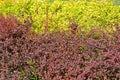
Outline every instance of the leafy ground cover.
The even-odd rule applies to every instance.
[[[120,78],[120,29],[118,25],[117,24],[115,25],[116,31],[113,31],[110,35],[105,33],[99,29],[93,29],[87,34],[83,33],[75,34],[70,31],[66,32],[56,31],[58,32],[49,32],[45,34],[37,34],[32,30],[30,28],[30,24],[28,19],[27,23],[29,23],[29,25],[24,23],[24,24],[20,23],[14,16],[2,17],[4,16],[0,15],[0,79],[3,80],[119,80]]]

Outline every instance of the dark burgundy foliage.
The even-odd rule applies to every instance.
[[[114,37],[111,37],[103,32],[94,29],[87,35],[82,37],[78,35],[73,34],[69,34],[69,35],[65,32],[56,32],[39,35],[35,34],[34,32],[18,22],[15,17],[11,16],[4,18],[1,14],[0,17],[0,79],[11,80],[119,80],[120,78],[120,29],[118,28],[116,32],[112,35]],[[79,35],[83,35],[82,33]]]

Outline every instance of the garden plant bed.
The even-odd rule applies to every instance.
[[[120,18],[119,14],[120,10],[119,6],[115,6],[111,1],[101,2],[97,5],[98,1],[94,1],[88,2],[84,1],[80,2],[75,1],[61,2],[57,1],[50,2],[44,1],[37,4],[37,0],[34,2],[33,0],[29,0],[22,3],[18,2],[19,3],[6,1],[0,2],[0,7],[3,7],[0,11],[0,80],[120,80],[120,29],[119,22]],[[70,16],[68,14],[67,9],[62,6],[65,6],[71,10],[70,5],[74,6]],[[80,11],[83,17],[79,16],[76,9],[84,11]],[[37,9],[35,8],[39,8],[38,13],[33,11]],[[58,13],[52,13],[54,10],[58,10]],[[19,9],[17,11],[12,11],[13,9]],[[59,12],[59,10],[65,10],[67,11]],[[104,9],[100,8],[105,4]],[[87,9],[92,9],[87,12],[85,13]],[[80,4],[78,9],[76,4]],[[47,9],[48,5],[50,7],[48,11]],[[91,13],[93,10],[97,10],[95,12]],[[53,14],[55,16],[50,17]],[[107,7],[109,4],[110,8]],[[34,3],[34,7],[32,6]],[[96,14],[100,12],[100,14]],[[52,20],[50,19],[55,18]],[[92,8],[95,7],[97,8]]]

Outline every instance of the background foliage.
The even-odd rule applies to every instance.
[[[113,23],[118,22],[119,24],[120,20],[120,6],[117,6],[113,4],[114,3],[109,0],[104,1],[102,0],[94,0],[88,1],[84,0],[78,1],[79,0],[73,1],[64,1],[60,0],[50,1],[30,0],[20,1],[22,0],[17,0],[13,2],[5,1],[0,2],[0,13],[5,15],[14,14],[23,24],[31,15],[33,22],[32,27],[36,32],[40,32],[40,33],[44,32],[46,24],[46,13],[48,13],[48,23],[49,29],[50,31],[54,31],[59,29],[60,30],[68,30],[69,24],[70,26],[71,21],[75,21],[74,22],[79,25],[78,26],[82,28],[83,31],[87,31],[91,29],[93,27],[99,27],[104,29],[107,28],[111,29],[111,26],[113,26]]]

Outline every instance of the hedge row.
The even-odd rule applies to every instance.
[[[54,31],[59,29],[60,30],[68,30],[68,26],[70,25],[71,21],[74,21],[80,28],[81,26],[83,31],[87,31],[91,29],[93,27],[107,28],[111,29],[111,26],[113,26],[113,23],[118,22],[119,24],[120,20],[120,6],[117,6],[113,4],[114,3],[110,1],[112,0],[92,0],[88,2],[87,0],[83,0],[79,1],[80,0],[72,1],[56,0],[52,0],[52,2],[48,0],[49,1],[31,0],[17,0],[13,2],[10,2],[6,0],[1,2],[0,3],[0,8],[1,6],[0,13],[1,13],[5,15],[13,14],[13,15],[17,16],[18,19],[23,23],[25,22],[28,17],[32,17],[33,22],[32,27],[36,32],[40,32],[40,33],[44,32],[46,24],[49,24],[46,26],[48,26],[50,31]]]
[[[6,18],[1,15],[0,16],[0,79],[3,80],[119,80],[120,78],[120,28],[117,26],[115,26],[116,30],[118,30],[112,33],[112,38],[111,36],[106,34],[98,29],[93,29],[89,34],[85,35],[81,33],[79,35],[73,34],[69,32],[63,32],[59,31],[51,33],[43,34],[40,35],[35,33],[30,28],[30,24],[22,24],[18,21],[16,19],[14,16],[10,16]]]

